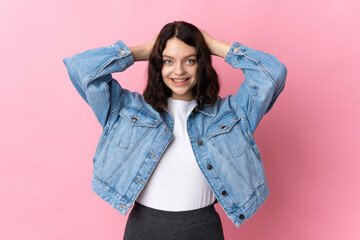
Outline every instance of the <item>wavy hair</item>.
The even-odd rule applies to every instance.
[[[165,48],[168,39],[175,37],[181,40],[185,43],[196,48],[198,66],[196,76],[197,81],[195,86],[192,89],[192,95],[197,103],[197,107],[193,110],[196,112],[205,106],[203,105],[208,103],[210,107],[216,102],[219,91],[219,86],[218,77],[216,72],[212,65],[211,53],[199,29],[192,24],[182,21],[174,21],[174,22],[166,24],[161,30],[155,42],[149,58],[147,87],[146,87],[143,94],[146,102],[152,106],[157,112],[165,112],[167,108],[167,98],[172,95],[172,90],[166,86],[163,80],[161,71],[163,66],[163,61],[162,54]]]

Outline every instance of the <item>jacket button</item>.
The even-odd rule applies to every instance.
[[[199,146],[203,145],[202,141],[199,140],[197,143]]]
[[[244,219],[245,218],[243,214],[240,214],[239,217],[240,219]]]
[[[207,164],[207,166],[206,166],[208,170],[211,170],[212,169],[212,165],[211,164]]]
[[[224,196],[228,193],[225,191],[226,190],[222,191],[222,195]]]
[[[234,52],[238,52],[240,48],[238,45],[235,49],[234,47]]]
[[[132,118],[132,121],[135,122],[137,121],[137,118],[133,117],[135,118]]]

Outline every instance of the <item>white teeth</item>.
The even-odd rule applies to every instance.
[[[178,82],[183,82],[187,80],[188,78],[184,79],[172,79],[173,81]]]

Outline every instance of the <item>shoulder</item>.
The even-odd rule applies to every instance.
[[[244,111],[245,110],[237,106],[235,95],[229,95],[225,97],[222,97],[218,96],[218,98],[216,102],[215,102],[213,106],[210,106],[206,105],[203,109],[199,110],[200,114],[205,116],[205,119],[211,123],[217,122],[221,119],[226,116],[228,117],[230,116],[235,120],[244,119],[246,116]]]
[[[218,96],[217,100],[214,104],[213,106],[205,105],[203,109],[201,111],[209,113],[214,116],[220,115],[224,112],[231,111],[236,111],[237,109],[236,103],[234,97],[233,99],[233,95],[229,95],[225,97],[222,97]]]
[[[153,117],[159,119],[161,118],[160,114],[149,104],[146,102],[143,95],[137,92],[133,92],[126,89],[123,89],[123,100],[121,108],[127,108],[136,109],[136,110]]]

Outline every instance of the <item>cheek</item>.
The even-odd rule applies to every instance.
[[[197,66],[193,66],[189,68],[188,71],[190,73],[194,76],[196,75],[197,70]]]
[[[162,68],[162,71],[161,72],[163,77],[167,77],[168,76],[170,72],[168,68]]]

